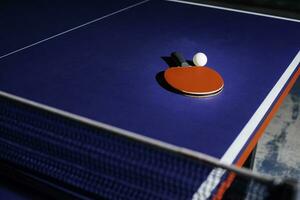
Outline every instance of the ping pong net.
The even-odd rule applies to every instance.
[[[220,163],[218,160],[202,154],[193,155],[183,149],[173,147],[125,134],[120,130],[79,118],[74,115],[62,112],[1,92],[0,97],[0,156],[2,169],[1,174],[11,176],[21,181],[40,186],[45,184],[45,192],[50,188],[72,198],[137,199],[191,199],[196,200],[213,199],[295,199],[297,190],[295,181],[287,181],[259,175],[246,170]]]

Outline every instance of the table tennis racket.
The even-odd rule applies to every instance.
[[[213,96],[221,92],[224,86],[224,81],[220,74],[211,68],[204,66],[203,67],[197,66],[190,66],[183,56],[179,52],[175,52],[171,54],[171,55],[174,60],[178,62],[178,66],[171,67],[164,71],[164,77],[166,81],[170,86],[179,91],[185,95],[201,97]]]

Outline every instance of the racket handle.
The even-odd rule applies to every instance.
[[[179,66],[186,67],[184,66],[189,66],[189,65],[181,53],[177,52],[173,52],[171,55],[172,58],[179,64],[181,65]]]

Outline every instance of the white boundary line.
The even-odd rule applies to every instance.
[[[144,0],[144,1],[134,4],[119,10],[103,16],[90,21],[80,25],[67,30],[49,37],[34,43],[18,49],[14,51],[8,53],[1,56],[0,55],[0,59],[1,59],[16,53],[29,48],[37,45],[52,39],[70,32],[78,29],[96,22],[109,17],[113,15],[117,14],[124,11],[137,6],[145,3],[151,0]]]
[[[259,16],[265,17],[278,19],[283,20],[295,22],[300,22],[300,20],[289,18],[277,16],[266,14],[259,13],[248,11],[236,9],[223,7],[221,6],[217,6],[205,4],[200,3],[190,2],[179,0],[164,0],[166,1],[180,3],[190,5],[205,7],[210,8],[223,10],[235,12],[247,14]]]
[[[244,146],[263,118],[272,104],[280,93],[287,82],[300,63],[300,51],[298,51],[298,53],[285,71],[272,89],[253,115],[248,122],[244,127],[238,136],[231,145],[225,153],[221,159],[221,163],[222,162],[230,164],[233,163],[234,159],[238,156],[239,152]]]

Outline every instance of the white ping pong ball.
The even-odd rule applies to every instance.
[[[206,55],[204,53],[198,52],[200,53],[196,53],[193,58],[193,61],[196,66],[205,66],[207,62],[207,60],[208,60]]]

